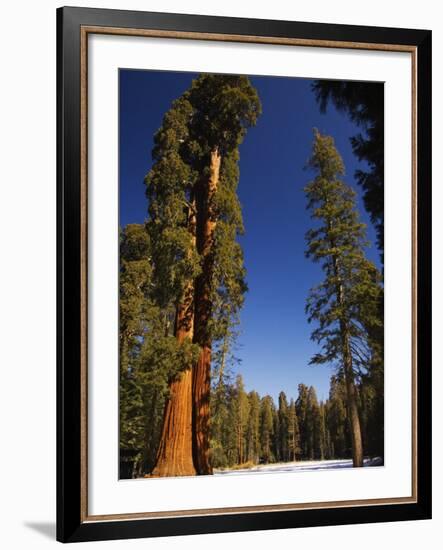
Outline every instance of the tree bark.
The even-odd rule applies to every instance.
[[[189,365],[185,370],[178,374],[176,378],[171,381],[169,387],[169,396],[165,405],[162,433],[156,458],[156,463],[150,476],[156,477],[177,476],[187,476],[196,475],[196,470],[193,463],[192,440],[192,365]],[[193,281],[189,281],[185,289],[182,303],[178,305],[176,313],[175,327],[174,331],[177,339],[180,344],[187,340],[192,341],[194,333],[194,288]],[[195,246],[196,238],[196,223],[194,211],[190,209],[189,216],[189,230],[192,236],[191,244]]]
[[[352,445],[353,467],[363,467],[363,448],[361,430],[357,401],[357,391],[355,386],[354,377],[352,370],[352,363],[349,358],[345,360],[345,380],[349,417]]]
[[[193,448],[194,464],[198,474],[213,474],[209,458],[209,441],[210,419],[209,401],[210,391],[211,339],[208,329],[212,311],[211,295],[214,258],[213,250],[214,236],[216,225],[216,214],[214,210],[213,200],[216,192],[220,175],[221,155],[216,147],[210,154],[209,178],[198,182],[196,199],[197,207],[197,249],[202,258],[202,272],[196,280],[195,295],[195,323],[194,342],[200,346],[201,350],[198,360],[193,370]]]
[[[193,464],[192,449],[192,370],[188,369],[170,384],[170,395],[165,406],[164,421],[162,433],[155,466],[151,474],[154,477],[177,476],[184,476],[197,475]]]
[[[340,322],[340,328],[342,335],[342,341],[344,365],[344,373],[346,390],[346,394],[352,445],[353,467],[363,467],[363,448],[360,422],[357,402],[356,389],[355,385],[351,353],[349,343],[349,330],[344,321]],[[340,303],[342,303],[343,290],[340,287]]]
[[[342,341],[342,346],[346,392],[346,398],[349,415],[349,422],[351,435],[353,462],[353,467],[363,467],[363,448],[360,422],[356,394],[352,361],[349,338],[350,338],[348,325],[345,319],[340,319],[340,329]],[[342,307],[345,299],[343,286],[340,281],[337,285],[337,296],[338,302]],[[339,269],[337,257],[333,257],[333,263],[334,273],[337,278],[339,277]],[[331,246],[335,248],[335,243],[331,240]],[[331,228],[332,223],[331,221],[328,228]]]
[[[349,343],[349,330],[344,321],[340,322],[341,328],[344,365],[344,371],[346,391],[347,403],[349,415],[349,422],[351,434],[353,462],[353,467],[363,467],[363,448],[360,422],[357,402],[356,389],[355,385],[351,353]],[[342,303],[343,290],[340,287],[340,303]]]

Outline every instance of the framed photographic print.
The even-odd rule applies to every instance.
[[[58,463],[57,539],[65,542],[431,518],[431,31],[62,7],[57,11],[58,133]]]

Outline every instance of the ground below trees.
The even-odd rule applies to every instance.
[[[292,472],[315,471],[335,469],[346,468],[353,468],[353,463],[352,459],[341,459],[339,460],[305,461],[288,462],[269,464],[257,465],[248,468],[222,469],[214,469],[214,475],[228,475],[248,473],[283,473]],[[378,457],[370,459],[364,459],[364,467],[383,466],[382,459]]]

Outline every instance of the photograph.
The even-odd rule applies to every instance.
[[[384,136],[385,86],[384,82],[119,68],[118,122],[119,234],[119,343],[119,480],[209,475],[218,476],[309,472],[315,480],[319,471],[385,466],[384,364]],[[320,482],[328,484],[328,474]]]
[[[443,286],[439,284],[439,234],[443,236],[443,184],[432,182],[432,152],[443,146],[438,124],[443,101],[432,102],[432,91],[442,89],[443,71],[432,71],[443,50],[443,21],[436,2],[396,4],[373,0],[368,9],[347,0],[304,2],[256,2],[187,0],[79,2],[5,2],[1,35],[5,81],[0,90],[6,155],[2,159],[2,236],[3,387],[2,549],[51,550],[58,544],[84,543],[80,550],[224,550],[229,549],[416,550],[443,537],[443,470],[432,462],[443,453],[443,411],[437,395],[443,384],[443,368],[432,368],[442,322]]]

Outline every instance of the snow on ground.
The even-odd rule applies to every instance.
[[[342,459],[340,460],[306,461],[289,462],[259,465],[249,468],[231,470],[227,469],[222,470],[218,469],[214,469],[214,475],[231,475],[249,473],[273,473],[294,472],[315,471],[346,468],[352,468],[352,459]],[[364,466],[378,466],[382,465],[381,459],[364,459]]]

